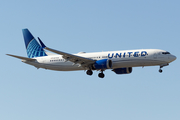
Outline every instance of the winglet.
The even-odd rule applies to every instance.
[[[39,37],[38,38],[38,39],[43,49],[46,48],[45,44],[43,43]]]

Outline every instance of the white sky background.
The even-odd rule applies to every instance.
[[[40,1],[32,0],[30,1],[20,0],[14,1],[8,0],[0,3],[0,32],[1,38],[0,42],[1,48],[1,60],[0,98],[0,120],[57,120],[61,119],[66,120],[117,120],[121,119],[126,120],[161,120],[180,120],[180,85],[179,68],[180,64],[179,60],[180,42],[180,2],[177,0],[155,0],[151,1],[137,0],[138,1],[131,0],[127,1],[111,0],[72,1],[68,0],[64,1]],[[177,56],[177,60],[172,63],[168,66],[163,68],[163,74],[158,73],[159,66],[140,68],[133,68],[133,72],[128,75],[117,75],[109,70],[105,71],[105,79],[98,78],[98,72],[94,72],[93,76],[87,76],[84,71],[68,72],[60,72],[41,69],[37,70],[35,67],[24,64],[20,60],[4,55],[8,53],[22,56],[26,56],[26,52],[22,32],[22,28],[28,28],[35,37],[40,37],[44,42],[48,46],[55,49],[70,53],[77,53],[82,51],[89,52],[119,50],[149,48],[154,48],[166,50]]]

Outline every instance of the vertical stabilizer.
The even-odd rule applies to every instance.
[[[39,57],[43,56],[47,56],[47,55],[43,49],[36,40],[33,36],[28,29],[23,29],[22,32],[23,32],[24,40],[27,52],[27,56],[30,58]]]

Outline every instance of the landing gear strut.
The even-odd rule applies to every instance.
[[[92,75],[93,74],[92,70],[87,70],[86,74],[88,75]]]
[[[160,67],[159,72],[162,73],[163,71],[161,68],[165,67],[163,66],[168,66],[169,64],[168,63],[166,64],[160,65]]]
[[[104,75],[103,71],[100,71],[102,72],[98,74],[98,77],[103,78],[106,76]]]

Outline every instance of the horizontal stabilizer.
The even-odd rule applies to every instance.
[[[9,54],[6,54],[6,55],[17,58],[23,60],[31,61],[35,61],[37,59],[33,59],[25,57],[18,56]]]

